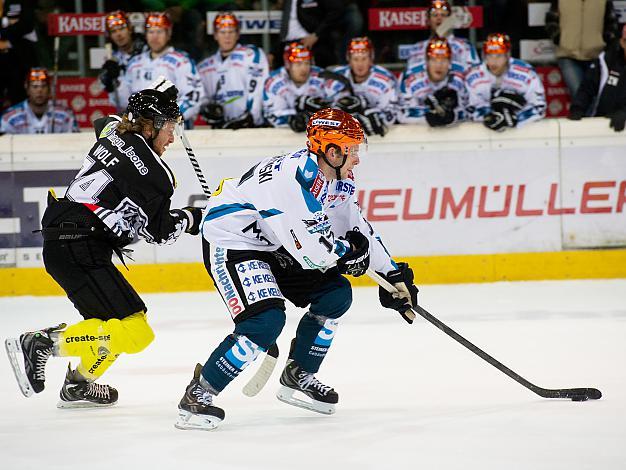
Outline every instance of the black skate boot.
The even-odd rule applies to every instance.
[[[15,338],[10,338],[5,341],[5,345],[8,356],[19,386],[23,394],[27,397],[44,390],[45,386],[45,367],[48,359],[53,353],[54,343],[52,337],[54,333],[59,331],[67,326],[63,323],[57,326],[22,334],[19,339]],[[18,357],[21,350],[24,364],[22,369]]]
[[[288,359],[286,366],[282,373],[280,380],[282,386],[277,393],[277,397],[280,401],[309,410],[324,414],[333,414],[335,411],[335,404],[338,403],[338,394],[329,386],[323,384],[316,379],[313,373],[307,372],[303,370],[292,360]],[[293,396],[295,392],[300,392],[307,396],[311,401],[310,402],[302,400]]]
[[[209,385],[201,376],[202,364],[197,364],[195,368],[193,378],[187,387],[185,393],[178,406],[179,410],[179,415],[175,427],[184,430],[210,430],[216,428],[225,416],[224,410],[213,405],[213,396],[217,394],[212,391]]]
[[[68,364],[68,369],[63,386],[60,392],[60,400],[56,406],[61,409],[76,408],[91,408],[110,407],[117,403],[118,399],[118,393],[116,389],[108,385],[104,385],[86,381],[71,369],[71,364]]]

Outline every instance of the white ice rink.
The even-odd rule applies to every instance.
[[[279,366],[265,389],[254,399],[240,393],[255,366],[249,367],[216,401],[227,411],[222,427],[210,432],[175,430],[176,407],[197,361],[204,362],[212,348],[233,328],[216,293],[144,295],[157,340],[144,352],[134,356],[122,356],[102,381],[118,388],[121,398],[115,408],[94,410],[59,410],[55,407],[67,360],[52,357],[47,368],[47,389],[29,400],[21,396],[6,358],[0,358],[0,469],[39,470],[66,469],[340,469],[621,470],[626,468],[626,280],[607,281],[529,282],[421,287],[420,303],[438,318],[532,382],[547,388],[593,386],[605,393],[600,401],[577,402],[543,399],[528,391],[420,318],[410,327],[396,313],[378,307],[377,292],[372,288],[355,289],[353,306],[341,323],[330,353],[317,377],[337,390],[341,398],[335,416],[319,415],[280,403],[274,396],[278,384]],[[2,339],[27,330],[80,320],[67,299],[59,297],[35,298],[0,298],[0,330]],[[302,311],[289,309],[287,325],[279,341],[282,364]]]

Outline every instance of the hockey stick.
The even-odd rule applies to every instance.
[[[55,113],[56,102],[57,92],[57,84],[58,70],[59,58],[60,40],[60,36],[54,36],[54,57],[53,72],[52,95],[51,99],[52,103],[51,133],[54,133]]]
[[[491,356],[436,318],[420,306],[417,306],[411,309],[414,314],[418,314],[449,336],[493,366],[511,378],[536,394],[544,398],[567,398],[573,401],[585,401],[589,399],[596,400],[602,397],[600,390],[593,388],[577,388],[555,389],[548,389],[540,387],[530,382]],[[383,288],[391,293],[397,292],[396,288],[380,275],[369,268],[367,274]]]
[[[269,379],[276,365],[279,355],[279,348],[275,342],[268,349],[262,363],[254,375],[242,389],[243,393],[248,397],[252,397],[259,393]],[[211,192],[194,153],[190,143],[185,134],[182,125],[178,124],[176,128],[195,173],[202,187],[204,193],[208,200],[211,196]]]

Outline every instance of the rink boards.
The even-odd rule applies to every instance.
[[[385,138],[373,137],[356,173],[359,200],[367,219],[371,221],[395,257],[410,260],[420,283],[468,282],[524,279],[608,278],[626,276],[626,226],[626,135],[609,130],[607,119],[600,118],[581,121],[548,120],[498,135],[472,122],[453,129],[432,129],[415,126],[395,126]],[[41,267],[41,235],[30,233],[38,228],[49,186],[63,194],[64,186],[73,177],[94,140],[92,133],[73,135],[0,137],[0,268],[0,295],[58,293]],[[288,130],[259,129],[234,131],[195,130],[187,134],[211,187],[215,187],[223,177],[238,177],[260,159],[302,148],[305,138]],[[141,243],[133,245],[135,261],[127,275],[141,291],[176,291],[209,289],[210,280],[201,265],[200,239],[185,235],[173,246],[157,247]],[[165,158],[176,175],[178,183],[172,206],[202,205],[203,194],[180,142],[174,143]]]

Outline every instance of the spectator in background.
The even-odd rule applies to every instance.
[[[36,134],[59,133],[79,132],[78,124],[72,111],[51,101],[50,92],[51,76],[45,68],[31,68],[27,75],[25,85],[27,99],[11,107],[5,111],[0,120],[0,133],[17,134]]]
[[[115,95],[115,91],[119,85],[119,76],[125,73],[128,63],[132,57],[145,51],[148,49],[143,35],[133,32],[133,27],[124,11],[118,10],[108,14],[105,20],[106,33],[111,42],[113,51],[111,56],[104,63],[99,78],[105,89],[109,93]],[[120,102],[115,103],[116,108],[121,109]],[[115,102],[115,96],[113,98]]]
[[[431,0],[428,12],[429,24],[431,32],[431,38],[435,38],[441,36],[445,37],[452,52],[451,61],[459,65],[463,73],[472,67],[480,64],[480,59],[474,47],[467,39],[455,37],[452,28],[445,28],[444,21],[451,16],[452,12],[450,4],[447,0]],[[410,53],[407,65],[407,70],[424,63],[427,57],[426,50],[430,40],[417,42]],[[438,27],[440,30],[438,35]]]
[[[351,40],[346,53],[348,65],[335,68],[334,72],[346,78],[349,83],[352,95],[341,98],[337,101],[336,106],[357,118],[368,135],[376,134],[384,136],[387,131],[387,127],[395,122],[397,101],[396,84],[395,76],[385,68],[374,64],[374,47],[370,39],[366,37],[356,37]]]
[[[264,115],[268,122],[274,127],[289,127],[295,132],[305,132],[309,116],[323,108],[329,107],[335,100],[351,94],[349,90],[349,83],[339,75],[324,70],[312,64],[313,58],[310,50],[300,43],[294,42],[285,47],[283,58],[285,66],[271,73],[265,84],[263,93]]]
[[[464,120],[464,106],[467,102],[462,69],[458,64],[452,62],[452,50],[446,39],[432,37],[425,51],[426,60],[404,72],[401,78],[399,90],[399,103],[398,122],[403,123],[416,123],[421,124],[425,122],[432,127],[446,126]]]
[[[317,66],[326,67],[337,64],[337,58],[332,37],[332,33],[339,29],[346,7],[346,0],[320,0],[316,1],[306,0],[284,0],[280,37],[282,47],[294,41],[301,42],[307,49],[312,50]]]
[[[13,105],[25,99],[24,78],[30,68],[36,64],[36,54],[35,45],[37,38],[35,30],[35,0],[5,0],[0,2],[1,17],[0,22],[0,111],[7,106]]]
[[[240,35],[240,24],[236,16],[229,12],[224,12],[217,15],[213,22],[214,36],[219,48],[217,52],[199,64],[198,69],[206,94],[200,113],[205,120],[214,128],[234,129],[260,126],[265,122],[262,114],[263,98],[263,86],[269,75],[268,63],[264,51],[252,45],[244,46],[238,43]]]
[[[617,35],[617,22],[611,1],[603,0],[552,0],[550,9],[546,14],[546,30],[550,37],[557,46],[557,53],[558,63],[571,96],[575,95],[586,70],[599,55],[606,45],[611,43]]]
[[[120,103],[127,103],[131,94],[148,88],[157,77],[162,76],[171,81],[179,91],[177,100],[187,128],[191,128],[197,115],[205,93],[195,63],[184,52],[176,50],[169,44],[172,32],[172,24],[167,14],[159,12],[147,13],[145,24],[146,38],[149,50],[130,58],[126,72],[121,78],[118,92]]]
[[[489,35],[483,45],[483,57],[484,63],[469,70],[466,75],[466,85],[468,92],[468,103],[467,110],[473,121],[483,121],[485,126],[493,130],[502,131],[508,128],[513,128],[520,124],[535,121],[541,119],[545,116],[546,107],[545,92],[540,79],[531,65],[519,59],[512,58],[510,53],[511,45],[509,37],[504,34],[496,33]]]
[[[600,54],[599,58],[593,62],[586,74],[571,104],[569,118],[573,120],[578,120],[585,116],[588,109],[592,109],[591,116],[602,116],[610,118],[609,126],[617,132],[624,131],[626,119],[626,25],[624,25],[619,42]]]

